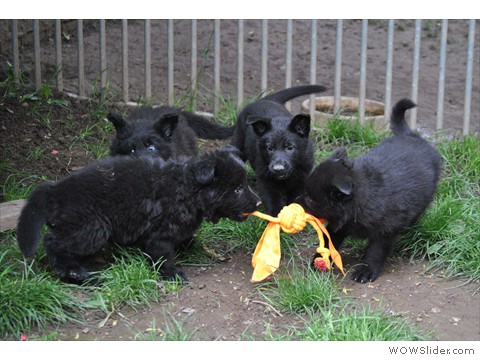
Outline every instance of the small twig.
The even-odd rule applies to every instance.
[[[263,305],[267,307],[276,313],[278,316],[283,317],[283,315],[270,304],[262,301],[255,300],[251,300],[252,303],[257,303]]]

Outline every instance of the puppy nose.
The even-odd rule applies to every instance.
[[[276,164],[273,166],[273,170],[277,172],[281,172],[285,170],[285,166],[282,164]]]

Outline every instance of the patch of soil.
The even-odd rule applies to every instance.
[[[206,267],[185,267],[191,282],[176,294],[166,294],[159,303],[151,303],[151,308],[132,309],[124,308],[113,314],[107,321],[97,313],[86,314],[87,322],[81,325],[69,324],[50,331],[57,331],[56,339],[65,340],[126,340],[160,338],[165,325],[175,329],[175,322],[179,324],[183,332],[192,334],[191,340],[242,340],[263,339],[267,325],[272,334],[288,334],[289,328],[297,326],[301,328],[302,322],[298,316],[278,311],[262,297],[256,285],[250,284],[251,268],[251,254],[237,252],[231,260]],[[461,280],[445,280],[440,273],[427,273],[423,262],[410,263],[405,259],[391,259],[379,280],[370,284],[358,284],[345,277],[340,284],[348,298],[353,302],[376,309],[380,307],[389,315],[401,317],[430,334],[432,340],[480,340],[480,295],[474,292],[478,284],[465,285]],[[345,258],[345,267],[347,271],[356,263],[350,258]]]
[[[273,331],[285,331],[285,326],[293,326],[300,321],[296,316],[280,313],[267,304],[249,280],[251,273],[251,254],[238,252],[230,261],[217,263],[208,267],[190,267],[186,269],[192,282],[175,295],[166,295],[160,303],[152,303],[149,309],[122,309],[110,317],[102,328],[97,325],[104,319],[98,314],[86,314],[87,323],[83,325],[67,324],[57,329],[59,339],[80,339],[129,340],[141,333],[148,337],[155,325],[159,328],[163,327],[164,319],[172,318],[182,322],[184,330],[196,330],[192,338],[200,340],[237,340],[245,333],[260,339],[267,323]],[[53,94],[51,99],[68,100],[69,106],[58,105],[40,106],[39,100],[20,101],[14,97],[4,96],[3,88],[0,100],[0,150],[1,162],[0,183],[3,187],[9,175],[14,173],[37,174],[53,180],[60,179],[93,160],[93,155],[86,150],[86,144],[79,135],[89,128],[92,134],[87,141],[91,144],[106,140],[95,132],[96,126],[106,126],[102,115],[93,115],[89,102],[71,98],[61,94]],[[480,303],[479,284],[464,285],[461,280],[444,280],[440,273],[424,273],[424,263],[410,263],[404,259],[391,259],[380,279],[371,284],[358,284],[346,278],[342,283],[347,295],[360,304],[382,306],[389,313],[407,318],[424,330],[433,330],[433,338],[441,340],[480,340]],[[422,72],[430,73],[421,85],[419,115],[425,122],[425,126],[434,127],[438,70],[435,64],[438,52],[428,48],[439,43],[437,38],[427,38],[422,46]],[[344,82],[345,95],[355,94],[358,87],[358,75],[360,22],[346,22],[344,32],[354,34],[345,39]],[[457,130],[463,107],[464,68],[462,64],[447,74],[446,125]],[[369,98],[382,99],[384,88],[384,75],[376,70],[384,67],[377,65],[375,54],[383,54],[386,32],[379,26],[371,31],[372,41],[369,50],[369,64],[367,93]],[[321,48],[319,59],[319,82],[333,88],[334,49],[335,27],[332,21],[321,21],[319,25]],[[309,35],[296,27],[295,41],[304,45],[302,50],[295,53],[296,70],[293,83],[308,83]],[[408,64],[412,57],[411,26],[407,24],[406,30],[396,33],[395,42],[398,49],[395,62],[408,75],[411,68]],[[281,67],[285,50],[274,47],[275,42],[269,46],[271,72],[269,76],[269,86],[278,89],[284,86]],[[450,32],[452,48],[447,61],[454,61],[453,51],[465,52],[465,25],[451,21]],[[246,89],[258,95],[259,69],[257,58],[246,58]],[[226,38],[222,38],[223,55],[233,66],[235,60],[228,50],[235,42],[236,33],[232,24],[227,22],[223,23]],[[400,72],[394,79],[394,99],[409,95],[411,80]],[[247,43],[258,47],[260,42],[260,28],[256,21],[247,21],[248,32]],[[176,56],[175,76],[188,75],[189,55]],[[163,23],[154,23],[152,43],[157,44],[154,52],[161,52]],[[281,41],[284,36],[283,27],[273,20],[269,27],[273,41]],[[227,69],[222,70],[222,81],[227,91],[234,91],[231,78],[236,71]],[[135,36],[141,36],[141,24],[133,21],[129,36],[131,46],[136,46]],[[164,76],[154,81],[154,93],[165,99]],[[478,126],[479,102],[474,99],[472,106],[473,126]],[[94,64],[99,50],[86,45],[87,56]],[[210,30],[206,22],[199,21],[199,37],[207,36]],[[42,57],[46,62],[53,53],[48,44],[44,44]],[[131,70],[130,82],[142,81],[141,71]],[[136,56],[132,61],[134,68],[141,62],[141,56]],[[94,44],[93,34],[86,34],[86,41]],[[474,93],[478,100],[478,81],[474,81]],[[163,63],[153,64],[163,75]],[[355,263],[346,259],[346,270]],[[475,77],[478,78],[478,61],[475,67]],[[41,179],[31,178],[31,183],[38,183]],[[211,88],[208,75],[205,87]],[[124,110],[109,107],[108,111]]]
[[[13,180],[8,176],[17,174],[19,178],[34,174],[38,176],[29,178],[22,184],[25,186],[42,181],[41,177],[51,180],[61,179],[73,171],[84,166],[94,159],[94,154],[87,152],[87,143],[110,142],[110,139],[103,139],[100,128],[107,126],[107,120],[97,115],[92,114],[93,105],[89,101],[73,98],[61,93],[53,93],[48,102],[42,99],[32,100],[23,100],[15,96],[1,96],[0,101],[0,162],[5,165],[0,173],[0,190]],[[121,111],[122,106],[117,107],[111,106],[110,111]],[[0,191],[0,201],[4,201],[4,191]]]

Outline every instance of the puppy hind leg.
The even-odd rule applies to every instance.
[[[59,277],[63,281],[71,283],[80,284],[84,283],[90,276],[89,272],[80,264],[81,256],[68,251],[69,245],[68,241],[51,232],[46,232],[44,239],[44,246],[51,265],[54,271]]]
[[[143,250],[150,258],[154,266],[158,266],[162,277],[168,280],[174,280],[179,277],[184,281],[188,281],[186,274],[180,269],[175,266],[175,249],[174,242],[167,239],[168,240],[164,240],[146,241],[143,246]]]

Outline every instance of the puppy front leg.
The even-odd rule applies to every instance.
[[[374,238],[370,239],[367,249],[361,261],[357,266],[357,268],[351,277],[354,281],[362,283],[371,282],[375,281],[379,276],[386,260],[393,246],[394,240],[393,238],[384,238],[380,235],[376,235]]]
[[[265,208],[266,213],[272,216],[277,216],[278,214],[285,205],[283,197],[283,193],[280,188],[278,190],[278,185],[271,181],[261,180],[257,178],[258,188],[259,193],[263,204]]]

